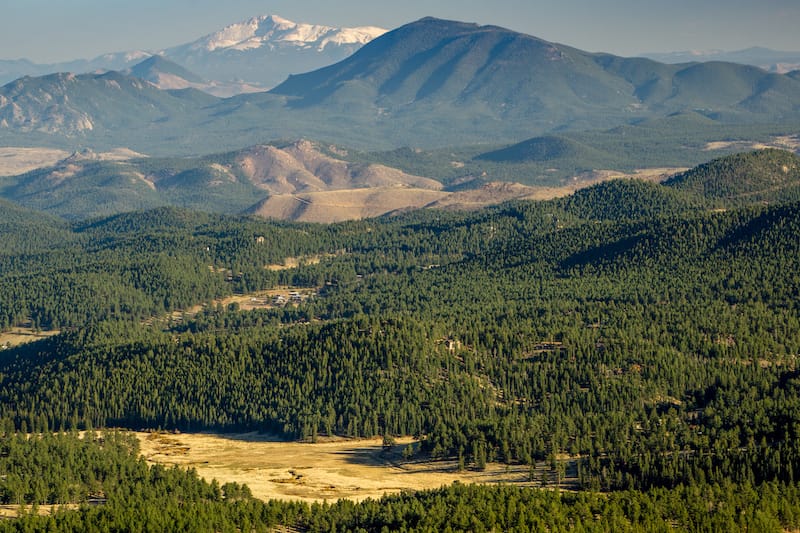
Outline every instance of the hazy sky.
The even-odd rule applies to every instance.
[[[556,0],[396,0],[389,2],[372,0],[61,0],[0,0],[0,59],[28,58],[36,62],[50,62],[94,57],[103,53],[137,49],[156,50],[188,42],[228,25],[257,15],[276,14],[295,21],[340,26],[376,25],[391,29],[427,15],[464,21],[498,25],[589,51],[602,51],[628,56],[639,53],[713,49],[736,50],[754,46],[762,46],[780,50],[800,51],[800,0]]]

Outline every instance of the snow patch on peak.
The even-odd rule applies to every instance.
[[[261,17],[267,22],[271,22],[274,26],[278,27],[280,26],[285,27],[289,27],[294,26],[297,24],[294,22],[284,18],[277,15],[272,14]]]
[[[222,49],[245,50],[263,47],[290,46],[300,48],[315,48],[321,51],[330,44],[340,45],[355,44],[363,45],[386,32],[384,28],[372,27],[342,28],[293,22],[276,15],[263,15],[230,25],[215,33],[207,35],[191,44],[190,48],[194,50],[204,50],[208,52]]]
[[[100,61],[102,62],[111,63],[122,62],[126,64],[143,60],[153,55],[152,52],[141,50],[133,50],[129,51],[119,52],[113,53],[109,53],[99,56],[93,60],[96,62]]]

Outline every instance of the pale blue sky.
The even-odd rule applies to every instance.
[[[528,0],[396,0],[391,2],[358,0],[260,0],[0,0],[0,59],[27,58],[37,62],[51,62],[94,57],[103,53],[137,49],[156,50],[188,42],[232,23],[263,14],[278,14],[293,21],[342,26],[373,25],[393,28],[428,15],[483,24],[493,24],[590,51],[602,51],[628,56],[639,53],[713,49],[736,50],[753,46],[763,46],[780,50],[800,51],[800,0],[613,0],[570,0],[550,1]]]

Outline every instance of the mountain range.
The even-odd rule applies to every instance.
[[[203,89],[220,96],[270,89],[284,80],[290,74],[312,70],[344,59],[367,42],[384,33],[385,29],[374,27],[340,28],[322,25],[293,22],[275,15],[264,15],[233,24],[191,42],[166,49],[152,51],[138,50],[105,54],[90,60],[80,60],[51,64],[38,64],[25,60],[0,60],[0,85],[24,76],[40,76],[59,72],[88,73],[128,69],[152,56],[159,56],[181,66],[204,80],[200,85]]]
[[[192,89],[163,91],[132,76],[115,72],[79,75],[59,74],[18,80],[0,89],[0,140],[12,146],[51,145],[71,149],[89,146],[100,149],[124,146],[143,153],[200,153],[235,149],[276,139],[313,138],[364,149],[389,149],[400,146],[448,146],[492,142],[496,144],[517,141],[546,133],[603,129],[678,116],[692,117],[679,127],[694,129],[721,125],[791,123],[800,120],[800,73],[771,74],[755,67],[721,62],[670,65],[649,60],[591,53],[497,27],[426,18],[381,35],[344,60],[317,70],[292,76],[271,91],[220,99]]]
[[[756,66],[770,72],[785,73],[800,69],[800,52],[784,51],[779,51],[761,47],[753,47],[735,51],[711,50],[701,50],[660,53],[646,53],[641,56],[665,63],[682,63],[720,61]]]
[[[203,78],[206,90],[218,96],[226,96],[269,89],[283,82],[287,76],[320,68],[346,58],[363,45],[386,32],[386,29],[372,26],[349,28],[294,22],[273,14],[253,17],[230,25],[187,43],[160,50],[134,50],[104,54],[92,59],[78,59],[61,63],[38,64],[25,59],[0,59],[0,86],[23,76],[39,76],[60,72],[86,73],[128,69],[151,56],[159,56],[175,63]],[[696,50],[642,53],[638,56],[669,64],[720,61],[756,66],[768,71],[783,74],[800,68],[800,52],[772,50],[761,46],[734,51],[714,50]]]
[[[534,195],[534,188],[518,184],[485,184],[471,191],[447,191],[441,182],[384,165],[347,160],[336,147],[301,140],[289,143],[257,145],[232,152],[192,158],[153,159],[134,154],[126,159],[112,158],[112,154],[97,154],[88,150],[75,153],[54,165],[41,168],[0,182],[0,197],[30,208],[73,220],[169,205],[221,213],[253,213],[268,218],[323,222],[379,216],[391,211],[422,207],[471,208]]]
[[[30,209],[71,220],[79,220],[156,207],[173,206],[210,212],[236,214],[247,213],[274,219],[324,223],[374,217],[418,208],[473,209],[514,199],[545,199],[564,195],[622,175],[618,173],[594,176],[571,182],[569,187],[534,187],[518,183],[480,180],[456,180],[448,183],[381,164],[367,162],[339,147],[303,140],[293,142],[256,145],[236,151],[198,157],[148,158],[137,154],[77,152],[53,165],[0,180],[0,198]],[[636,181],[664,181],[666,188],[723,207],[782,202],[800,197],[800,157],[786,150],[764,149],[717,158],[681,173],[654,174]],[[543,138],[476,156],[477,161],[528,154],[542,155],[542,143],[569,150],[569,141],[552,138]],[[576,201],[586,195],[578,192]]]

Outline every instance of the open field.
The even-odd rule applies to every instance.
[[[39,340],[50,336],[57,335],[60,331],[45,331],[37,332],[28,327],[15,327],[5,332],[0,332],[0,349],[2,349]]]
[[[41,148],[2,147],[0,150],[0,176],[11,176],[21,174],[39,168],[52,165],[61,160],[69,156],[68,152],[61,150]]]
[[[0,519],[10,519],[18,517],[22,508],[24,512],[29,513],[33,511],[34,507],[31,505],[18,506],[20,505],[0,505]],[[54,513],[60,508],[74,510],[78,509],[80,506],[77,504],[61,504],[59,505],[40,505],[36,510],[39,516],[47,516]]]
[[[223,306],[227,307],[232,304],[237,304],[240,310],[246,311],[255,309],[272,308],[282,306],[282,304],[274,304],[273,299],[277,297],[281,297],[287,302],[292,302],[292,295],[301,300],[313,297],[317,291],[311,288],[302,288],[276,287],[276,288],[240,295],[235,295],[223,298],[217,301]]]
[[[346,253],[343,250],[336,253],[332,253],[309,255],[298,257],[287,257],[279,264],[272,264],[264,266],[266,269],[272,271],[279,271],[292,269],[304,265],[315,265],[320,263],[323,258],[329,258]]]
[[[52,166],[70,156],[69,152],[62,150],[46,148],[6,147],[0,147],[0,176],[14,176],[40,168]],[[119,161],[145,156],[141,154],[125,148],[119,148],[114,150],[97,154],[93,153],[84,154],[85,157],[101,160]]]
[[[317,293],[317,289],[311,288],[279,287],[275,287],[271,289],[256,291],[250,293],[233,295],[211,301],[211,304],[215,306],[219,305],[225,308],[235,304],[242,311],[250,311],[256,309],[278,308],[287,305],[297,305],[301,301],[314,297]],[[185,316],[192,316],[204,310],[204,305],[200,304],[189,308],[172,312],[169,317],[173,322],[183,320]],[[144,322],[150,324],[157,321],[158,317],[152,317]],[[283,303],[276,303],[275,297],[281,297]]]
[[[351,440],[334,438],[315,443],[287,442],[271,436],[254,433],[217,435],[204,434],[137,433],[143,454],[152,463],[192,467],[206,480],[216,479],[219,483],[234,482],[247,484],[256,498],[311,501],[378,498],[385,494],[409,490],[432,489],[458,481],[462,483],[510,483],[539,487],[542,476],[550,473],[544,464],[538,465],[533,478],[535,482],[530,482],[530,466],[520,465],[489,464],[485,471],[466,469],[459,472],[455,460],[430,461],[404,460],[401,451],[414,440],[402,437],[388,452],[383,450],[382,439]]]
[[[786,135],[774,137],[770,142],[765,143],[745,141],[720,141],[710,142],[706,144],[705,149],[707,151],[725,149],[734,149],[738,151],[746,151],[769,148],[773,148],[797,152],[800,148],[800,135]]]
[[[449,195],[442,191],[416,188],[384,187],[364,188],[290,194],[273,195],[263,201],[255,211],[255,214],[269,218],[307,222],[327,223],[366,218],[379,216],[391,211],[412,208],[420,208]]]
[[[377,187],[291,194],[276,194],[263,201],[254,212],[258,215],[270,218],[308,222],[327,223],[380,216],[388,213],[421,208],[476,209],[514,199],[535,200],[547,200],[572,194],[579,189],[612,179],[631,178],[660,182],[688,168],[647,168],[628,173],[611,170],[597,170],[574,176],[571,181],[561,186],[531,186],[508,182],[491,182],[479,188],[455,192],[414,188],[390,187]]]

